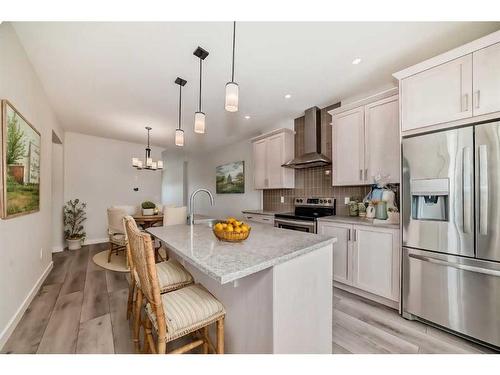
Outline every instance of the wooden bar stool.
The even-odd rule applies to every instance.
[[[172,259],[159,263],[155,263],[156,272],[158,277],[160,293],[166,293],[194,283],[192,275],[178,262]],[[127,319],[134,318],[133,329],[133,340],[138,351],[139,349],[139,338],[141,322],[140,318],[140,314],[135,314],[134,310],[141,311],[142,305],[142,298],[138,296],[138,290],[140,290],[140,279],[137,274],[130,244],[127,237],[126,245],[128,262],[130,270],[130,276],[131,280],[129,286],[129,291],[127,307]],[[140,231],[134,219],[130,216],[126,216],[123,221],[124,229],[126,233],[125,224],[128,220],[130,226],[132,226],[136,231]],[[133,309],[134,299],[139,306]]]
[[[224,353],[224,326],[225,310],[222,304],[201,285],[197,284],[187,286],[161,295],[158,275],[154,260],[154,254],[151,236],[146,233],[140,232],[130,219],[126,217],[125,224],[132,258],[140,286],[137,293],[137,300],[141,302],[136,304],[136,318],[141,315],[142,300],[144,297],[146,304],[145,335],[144,352],[148,352],[162,354],[167,352],[167,343],[182,337],[191,336],[194,340],[169,353],[173,354],[185,353],[202,345],[203,353],[213,352],[220,354]],[[208,327],[212,324],[216,324],[217,339],[215,348],[209,337]]]

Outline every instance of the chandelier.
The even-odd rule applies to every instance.
[[[163,170],[163,160],[154,161],[151,157],[150,139],[150,135],[151,127],[147,126],[145,128],[148,134],[147,139],[147,146],[145,150],[145,157],[144,161],[139,158],[132,158],[132,166],[140,170],[142,169],[153,170]]]

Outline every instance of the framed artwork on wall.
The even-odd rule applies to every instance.
[[[0,170],[1,188],[0,210],[2,218],[6,219],[37,212],[40,208],[40,163],[41,135],[31,123],[7,100],[1,100],[2,114],[2,146],[1,152],[2,158]]]
[[[245,193],[245,178],[244,161],[238,161],[216,167],[216,193],[218,194]]]

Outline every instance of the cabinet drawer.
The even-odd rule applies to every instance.
[[[274,225],[274,216],[270,215],[256,214],[251,214],[245,213],[245,219],[248,221],[252,222],[257,222],[267,224]]]

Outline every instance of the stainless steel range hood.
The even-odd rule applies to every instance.
[[[305,111],[304,142],[304,153],[282,165],[284,167],[299,169],[323,166],[331,164],[331,159],[321,153],[321,113],[319,107],[312,107]]]

